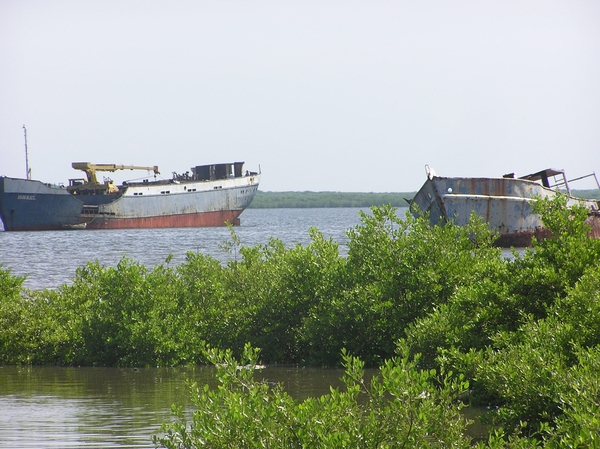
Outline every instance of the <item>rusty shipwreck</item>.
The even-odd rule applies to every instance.
[[[581,199],[571,196],[570,182],[593,176],[600,190],[600,184],[594,173],[568,181],[564,170],[548,169],[517,178],[512,174],[497,178],[439,177],[430,167],[426,166],[427,179],[421,188],[409,203],[413,215],[428,213],[431,225],[441,224],[453,220],[458,225],[464,225],[468,222],[470,215],[474,212],[488,222],[491,229],[500,233],[496,243],[499,247],[530,247],[532,237],[541,238],[548,236],[548,230],[544,228],[540,216],[532,211],[532,207],[537,197],[552,197],[560,192],[569,196],[568,204],[581,203],[589,210],[588,222],[592,225],[591,237],[600,238],[600,200]]]
[[[0,176],[0,216],[6,231],[52,230],[81,228],[96,229],[191,227],[222,226],[228,223],[240,225],[239,217],[255,196],[260,180],[260,172],[243,171],[243,162],[223,163],[194,166],[190,171],[179,174],[173,171],[172,178],[158,180],[159,171],[157,166],[136,166],[109,164],[94,164],[87,162],[74,162],[72,167],[85,173],[85,177],[70,179],[67,186],[50,184],[35,180]],[[97,172],[113,172],[118,170],[146,170],[152,175],[134,182],[124,182],[118,185],[108,178],[98,182]]]

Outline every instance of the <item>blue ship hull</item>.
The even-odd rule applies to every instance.
[[[56,230],[67,229],[81,225],[86,221],[81,217],[83,205],[84,204],[62,187],[50,185],[37,181],[5,177],[0,177],[0,215],[6,231],[47,230]]]

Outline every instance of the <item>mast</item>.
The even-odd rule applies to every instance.
[[[29,167],[28,158],[27,138],[27,131],[25,126],[23,123],[24,134],[25,146],[26,166],[26,178],[27,180],[31,180],[31,171]]]

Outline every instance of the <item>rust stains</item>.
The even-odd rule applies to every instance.
[[[600,211],[594,211],[588,215],[588,217],[585,222],[591,226],[590,234],[589,232],[589,237],[596,238],[600,238]]]
[[[218,211],[201,213],[146,217],[140,218],[107,218],[99,217],[87,224],[86,229],[124,229],[147,228],[163,228],[186,227],[206,227],[225,226],[227,222],[239,227],[240,223],[239,215],[243,212],[240,210],[234,211]]]
[[[531,247],[532,238],[535,237],[538,241],[550,237],[551,233],[548,229],[543,228],[539,228],[532,231],[528,231],[516,232],[508,234],[501,234],[499,238],[494,243],[495,246],[503,248],[508,248],[512,247],[519,248]]]

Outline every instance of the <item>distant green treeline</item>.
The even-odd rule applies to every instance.
[[[298,192],[270,192],[258,191],[249,208],[261,209],[268,208],[325,208],[348,207],[363,207],[380,206],[386,204],[390,204],[394,207],[408,207],[407,199],[412,199],[417,192],[387,192],[383,193],[365,192],[314,192],[310,191]],[[572,193],[574,197],[593,199],[600,199],[600,189],[593,190],[573,190]]]
[[[394,207],[407,207],[408,204],[405,199],[412,199],[416,192],[401,193],[385,193],[335,192],[270,192],[258,191],[249,208],[323,208],[346,207],[365,207],[378,206],[386,204],[390,204]]]
[[[572,190],[572,195],[579,198],[594,199],[600,199],[600,189],[592,189],[590,190]]]

